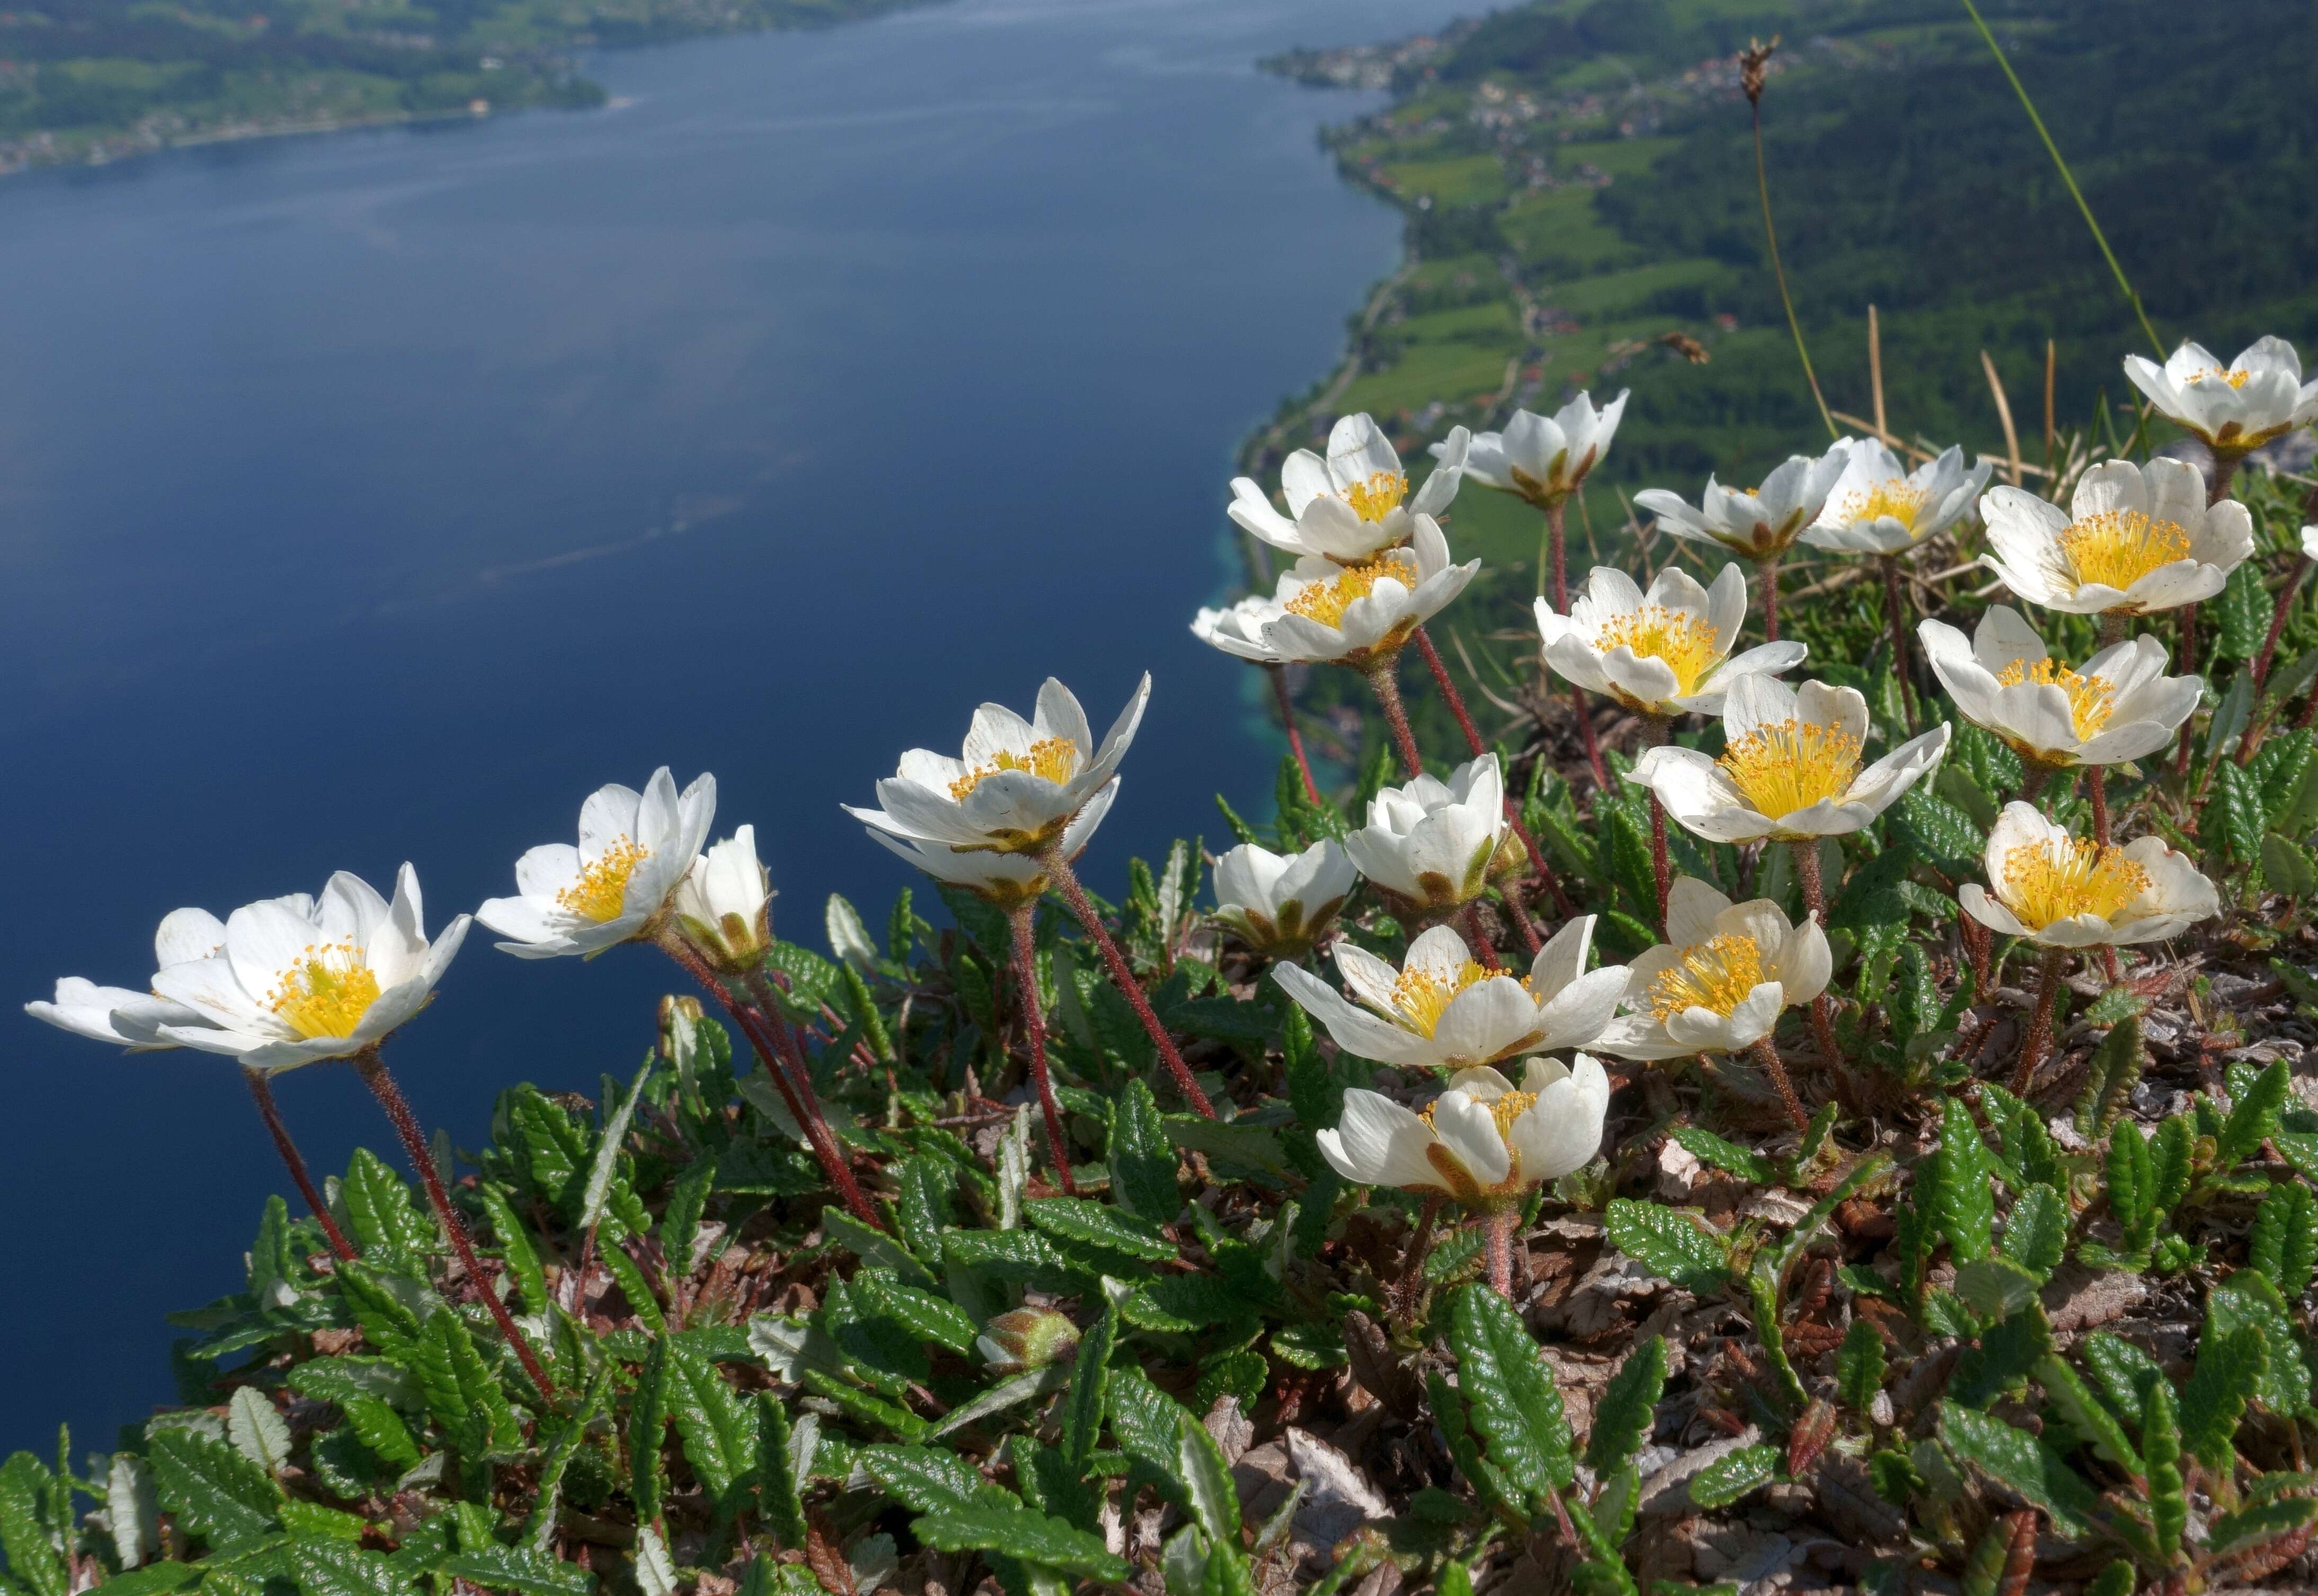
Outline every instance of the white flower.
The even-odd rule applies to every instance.
[[[2245,506],[2231,499],[2207,508],[2206,480],[2196,465],[2162,457],[2142,466],[2127,461],[2106,461],[2087,470],[2075,490],[2069,513],[2018,488],[1999,487],[1986,495],[1981,506],[1992,553],[1982,561],[2021,599],[2063,612],[2139,614],[2199,602],[2222,591],[2231,570],[2254,552],[2251,517]]]
[[[1453,1069],[1590,1043],[1609,1022],[1628,983],[1623,966],[1586,970],[1595,916],[1570,920],[1540,950],[1526,978],[1487,969],[1474,961],[1455,928],[1437,925],[1412,942],[1400,969],[1344,941],[1335,945],[1334,963],[1361,1007],[1298,965],[1276,965],[1274,977],[1297,1002],[1323,1024],[1340,1048],[1364,1059],[1400,1067]]]
[[[1413,535],[1415,518],[1437,515],[1455,498],[1470,435],[1464,427],[1453,428],[1444,443],[1432,446],[1441,462],[1407,503],[1408,480],[1395,449],[1365,413],[1341,417],[1332,428],[1325,459],[1307,450],[1296,450],[1282,465],[1281,484],[1289,512],[1281,516],[1253,478],[1235,478],[1229,514],[1242,527],[1262,541],[1298,555],[1352,564],[1406,541]]]
[[[1635,494],[1635,504],[1654,513],[1666,531],[1680,538],[1716,544],[1756,562],[1783,553],[1808,525],[1818,519],[1848,459],[1848,446],[1839,443],[1819,457],[1794,455],[1772,471],[1756,491],[1722,487],[1710,475],[1699,509],[1694,509],[1677,494],[1663,489],[1648,489]]]
[[[1080,703],[1061,682],[1049,677],[1040,690],[1032,721],[1002,706],[986,702],[975,711],[958,759],[917,748],[902,755],[896,776],[877,782],[878,810],[843,806],[857,819],[903,842],[998,852],[1039,852],[1061,837],[1073,818],[1113,780],[1147,704],[1151,683],[1147,672],[1098,747]]]
[[[1859,758],[1869,726],[1864,698],[1855,690],[1806,681],[1798,691],[1765,675],[1742,676],[1728,693],[1723,717],[1727,750],[1719,760],[1699,751],[1667,744],[1645,751],[1628,779],[1652,789],[1667,812],[1692,832],[1713,841],[1737,843],[1760,838],[1792,841],[1860,831],[1936,766],[1947,747],[1951,728],[1945,723],[1910,740],[1862,771]]]
[[[1808,1004],[1824,991],[1831,972],[1831,950],[1815,918],[1792,925],[1775,902],[1766,898],[1737,905],[1703,880],[1681,876],[1669,888],[1667,944],[1652,947],[1634,960],[1624,1000],[1630,1012],[1610,1023],[1595,1043],[1604,1051],[1638,1059],[1653,1059],[1702,1051],[1741,1052],[1772,1033],[1783,1009]]]
[[[1246,600],[1226,610],[1202,609],[1191,627],[1197,636],[1228,654],[1262,663],[1334,662],[1357,666],[1397,651],[1414,632],[1460,594],[1480,569],[1479,560],[1453,565],[1444,537],[1430,515],[1415,516],[1409,546],[1386,549],[1357,564],[1344,564],[1310,555],[1280,576],[1274,598]]]
[[[1683,712],[1721,713],[1727,690],[1741,675],[1779,672],[1801,663],[1808,650],[1797,641],[1769,643],[1730,657],[1747,612],[1747,583],[1738,565],[1726,564],[1709,590],[1670,564],[1658,571],[1647,595],[1622,572],[1597,565],[1567,617],[1557,614],[1549,600],[1536,600],[1535,614],[1546,663],[1577,687],[1612,697],[1639,713],[1667,717]]]
[[[1280,855],[1253,843],[1239,844],[1217,859],[1215,868],[1216,918],[1255,950],[1278,957],[1300,955],[1334,916],[1358,880],[1354,867],[1343,844],[1325,837],[1295,856]]]
[[[2288,341],[2267,336],[2245,349],[2226,367],[2200,345],[2185,341],[2161,367],[2143,356],[2125,356],[2125,371],[2166,419],[2195,434],[2218,453],[2242,454],[2318,419],[2318,381],[2304,383],[2298,354]]]
[[[2318,525],[2305,525],[2301,530],[2301,546],[2305,557],[2318,562]]]
[[[687,941],[727,969],[744,969],[759,962],[771,943],[768,909],[772,894],[768,874],[756,852],[752,825],[743,825],[729,838],[718,842],[696,860],[671,896],[671,907]]]
[[[1505,812],[1501,773],[1494,752],[1456,769],[1447,782],[1425,773],[1401,787],[1382,789],[1369,803],[1367,826],[1345,837],[1345,846],[1360,873],[1403,910],[1454,908],[1478,897],[1509,828]]]
[[[1332,1168],[1354,1183],[1447,1194],[1469,1207],[1515,1202],[1528,1191],[1586,1166],[1600,1147],[1610,1092],[1609,1083],[1598,1062],[1581,1052],[1570,1069],[1551,1059],[1531,1059],[1519,1090],[1494,1069],[1463,1070],[1421,1114],[1371,1090],[1347,1090],[1338,1126],[1319,1131],[1315,1138]]]
[[[1624,392],[1597,412],[1589,392],[1579,392],[1550,419],[1524,410],[1518,411],[1502,432],[1486,432],[1473,437],[1464,458],[1464,474],[1485,486],[1518,495],[1541,509],[1550,508],[1577,490],[1609,447],[1617,430],[1629,393]],[[1435,445],[1434,452],[1446,457],[1443,446]]]
[[[161,1040],[237,1058],[251,1069],[281,1069],[362,1052],[384,1039],[424,1007],[463,940],[471,917],[458,915],[431,944],[424,931],[423,905],[414,869],[402,865],[391,905],[365,882],[347,871],[333,875],[318,900],[299,897],[260,901],[237,909],[226,922],[222,949],[214,956],[168,964],[155,976],[156,993],[196,1011],[203,1023],[159,1027]]]
[[[515,865],[518,896],[485,901],[475,915],[487,928],[509,939],[496,944],[502,951],[530,960],[577,954],[591,957],[620,942],[651,935],[703,845],[714,818],[715,786],[713,775],[702,774],[679,795],[667,766],[654,772],[642,793],[618,784],[605,785],[582,803],[578,844],[545,843],[528,850]]]
[[[959,887],[1006,911],[1039,899],[1048,888],[1048,876],[1040,858],[1028,853],[954,849],[947,843],[898,837],[873,822],[867,826],[870,838],[942,883]],[[1082,853],[1111,806],[1122,783],[1115,779],[1092,797],[1062,832],[1061,852],[1067,861]],[[858,817],[875,812],[848,809]]]
[[[2026,938],[2048,949],[2125,944],[2161,940],[2220,912],[2217,890],[2187,857],[2152,835],[2120,847],[2076,839],[2026,802],[2008,803],[1988,837],[1983,864],[1994,891],[1970,881],[1958,888],[1959,903],[1975,919],[2000,933]]]
[[[2055,767],[2116,764],[2145,756],[2170,744],[2177,728],[2199,706],[2203,679],[2163,675],[2168,653],[2160,642],[2146,634],[2097,652],[2079,672],[2053,659],[2033,627],[2014,609],[1997,605],[1985,611],[1970,641],[1956,628],[1929,618],[1919,623],[1919,637],[1934,670],[1965,718],[1991,731],[2025,757]]]
[[[208,1023],[197,1011],[149,992],[100,985],[72,976],[57,981],[53,1001],[27,1003],[24,1010],[35,1018],[90,1040],[120,1043],[138,1050],[166,1049],[174,1045],[158,1035],[161,1025],[199,1026]],[[224,944],[225,925],[206,910],[189,907],[173,911],[162,920],[155,936],[156,969],[211,956]]]
[[[1953,446],[1910,474],[1879,439],[1852,439],[1846,465],[1818,518],[1801,534],[1803,543],[1831,550],[1883,555],[1902,554],[1946,528],[1966,512],[1989,479],[1993,463],[1984,459],[1967,470],[1961,447]]]

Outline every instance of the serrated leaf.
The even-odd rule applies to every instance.
[[[1209,1120],[1195,1114],[1167,1114],[1163,1121],[1172,1144],[1186,1151],[1195,1151],[1256,1175],[1279,1177],[1295,1175],[1295,1166],[1277,1132],[1262,1125]]]
[[[337,1400],[355,1436],[376,1456],[387,1463],[406,1469],[419,1464],[422,1456],[419,1445],[395,1408],[381,1398],[351,1394]]]
[[[1156,1222],[1137,1218],[1119,1209],[1083,1199],[1055,1197],[1025,1201],[1024,1213],[1033,1226],[1047,1234],[1067,1240],[1101,1248],[1148,1262],[1172,1261],[1179,1256],[1180,1249],[1162,1233]]]
[[[1106,1406],[1110,1359],[1117,1335],[1120,1311],[1114,1302],[1082,1336],[1075,1358],[1071,1382],[1060,1411],[1060,1454],[1074,1476],[1083,1476],[1092,1462]]]
[[[1242,1522],[1236,1486],[1221,1449],[1201,1423],[1188,1411],[1178,1409],[1174,1480],[1181,1486],[1190,1514],[1213,1543],[1235,1547],[1239,1544]]]
[[[534,1312],[546,1312],[549,1303],[544,1269],[526,1230],[505,1193],[498,1186],[487,1181],[479,1185],[476,1192],[490,1220],[493,1237],[518,1288],[524,1308]]]
[[[1459,1359],[1459,1389],[1487,1446],[1488,1457],[1507,1482],[1539,1501],[1569,1485],[1575,1477],[1572,1440],[1559,1393],[1532,1331],[1507,1302],[1485,1284],[1458,1287],[1449,1302],[1450,1342]]]
[[[1868,1414],[1882,1384],[1887,1366],[1883,1338],[1871,1321],[1863,1315],[1854,1318],[1837,1355],[1837,1384],[1845,1403],[1862,1416]]]
[[[614,1180],[618,1172],[619,1157],[645,1082],[659,1061],[657,1053],[647,1057],[624,1096],[599,1134],[580,1193],[580,1204],[574,1228],[584,1231],[597,1227],[610,1209]]]
[[[49,1525],[49,1500],[53,1493],[54,1480],[48,1467],[31,1453],[19,1450],[0,1465],[0,1548],[6,1552],[9,1573],[31,1587],[34,1596],[66,1596],[71,1579],[57,1543],[57,1532],[66,1527]]]
[[[517,1592],[520,1596],[590,1596],[597,1585],[597,1576],[588,1569],[556,1557],[492,1542],[466,1546],[441,1564],[443,1573],[490,1591]]]
[[[261,1538],[273,1528],[281,1493],[270,1476],[227,1442],[186,1429],[170,1428],[148,1432],[157,1496],[164,1510],[174,1514],[179,1527],[202,1538],[213,1551],[230,1553]]]
[[[2301,844],[2273,831],[2262,833],[2260,843],[2260,861],[2263,880],[2272,890],[2301,899],[2318,895],[2318,862],[2314,862],[2309,851]]]
[[[2217,1559],[2242,1552],[2307,1527],[2318,1514],[2318,1501],[2306,1497],[2291,1497],[2251,1507],[2219,1518],[2208,1526],[2206,1555]]]
[[[2118,1124],[2111,1134],[2106,1159],[2107,1193],[2111,1212],[2128,1239],[2143,1237],[2153,1229],[2158,1217],[2154,1210],[2152,1162],[2146,1141],[2136,1125],[2128,1122]]]
[[[2099,1396],[2111,1410],[2137,1429],[2142,1422],[2147,1391],[2152,1384],[2165,1378],[2160,1367],[2139,1348],[2107,1331],[2098,1331],[2086,1338],[2077,1353],[2098,1384]]]
[[[969,1510],[978,1506],[1005,1510],[1020,1505],[1011,1492],[986,1479],[957,1454],[927,1447],[881,1445],[864,1447],[857,1458],[862,1469],[893,1497],[912,1511]]]
[[[1782,1449],[1774,1446],[1760,1445],[1737,1448],[1704,1466],[1690,1481],[1688,1490],[1692,1502],[1708,1511],[1728,1506],[1776,1477],[1783,1457]]]
[[[1886,813],[1892,832],[1922,860],[1953,881],[1976,878],[1985,845],[1985,836],[1961,808],[1936,797],[1919,783],[1900,804]]]
[[[2249,1241],[2249,1264],[2270,1280],[2283,1300],[2297,1301],[2308,1288],[2318,1262],[2318,1200],[2314,1200],[2309,1187],[2298,1181],[2287,1181],[2275,1187],[2260,1204]]]
[[[829,1241],[851,1252],[866,1265],[892,1270],[904,1284],[930,1289],[939,1284],[926,1265],[893,1237],[863,1223],[839,1208],[826,1206],[822,1211],[821,1226]],[[944,1238],[945,1256],[948,1254],[965,1232],[952,1232]]]
[[[1680,1125],[1669,1129],[1668,1136],[1703,1164],[1743,1177],[1757,1185],[1770,1185],[1777,1179],[1777,1171],[1771,1159],[1698,1126]]]
[[[1730,1275],[1728,1241],[1704,1230],[1702,1223],[1677,1211],[1652,1203],[1613,1198],[1607,1207],[1606,1231],[1613,1245],[1652,1272],[1698,1295],[1709,1295],[1727,1283]]]
[[[678,1572],[664,1539],[651,1524],[639,1525],[636,1534],[633,1566],[636,1583],[645,1596],[678,1596],[680,1582]]]
[[[1949,1097],[1944,1103],[1942,1129],[1937,1157],[1940,1162],[1937,1209],[1933,1217],[1942,1235],[1947,1240],[1959,1264],[1987,1258],[1991,1249],[1993,1213],[1993,1162],[1968,1108],[1960,1098]]]
[[[972,1351],[980,1330],[975,1321],[948,1300],[898,1283],[884,1270],[862,1268],[849,1285],[863,1312],[893,1319],[906,1327],[912,1334],[964,1356]]]
[[[2261,1142],[2278,1129],[2278,1114],[2289,1093],[2289,1072],[2284,1059],[2274,1061],[2256,1078],[2249,1089],[2237,1096],[2218,1135],[2214,1167],[2216,1173],[2227,1173],[2255,1152]]]
[[[414,1205],[408,1186],[369,1150],[357,1147],[351,1155],[346,1174],[337,1194],[341,1216],[364,1255],[382,1262],[423,1257],[435,1242],[435,1222]]]
[[[2034,1302],[1981,1331],[1976,1345],[1963,1351],[1946,1390],[1951,1401],[1972,1407],[1985,1407],[2002,1396],[2023,1388],[2040,1360],[2051,1351],[2051,1333],[2043,1312]]]
[[[2236,864],[2252,863],[2260,859],[2265,817],[2259,794],[2243,771],[2231,762],[2215,765],[2215,778],[2201,817],[2205,821],[2204,834],[2219,839],[2224,856]],[[2223,724],[2219,709],[2213,719],[2216,729]]]
[[[227,1417],[228,1438],[243,1455],[272,1474],[278,1473],[290,1458],[292,1445],[288,1425],[261,1392],[248,1385],[237,1388],[229,1404]]]
[[[1123,1582],[1132,1571],[1129,1564],[1108,1553],[1100,1538],[1025,1507],[1000,1508],[993,1505],[941,1510],[917,1517],[911,1528],[923,1545],[946,1552],[990,1551],[1088,1578],[1110,1582]]]
[[[1667,1374],[1667,1350],[1663,1336],[1656,1336],[1634,1348],[1608,1384],[1595,1407],[1586,1454],[1586,1464],[1600,1476],[1613,1474],[1632,1460],[1649,1437]]]
[[[2235,1432],[2248,1402],[2260,1392],[2268,1360],[2261,1330],[2247,1324],[2227,1337],[2207,1333],[2201,1343],[2193,1374],[2182,1394],[2179,1409],[2183,1422],[2179,1439],[2188,1451],[2215,1467],[2224,1467],[2232,1455]],[[2170,1390],[2161,1380],[2143,1393],[2145,1449],[2154,1392]]]
[[[334,1276],[340,1294],[372,1347],[387,1357],[401,1360],[408,1358],[421,1332],[419,1321],[404,1292],[395,1288],[404,1284],[402,1277],[384,1275],[358,1261],[340,1261]],[[423,1289],[410,1282],[407,1295],[414,1299],[423,1295]]]
[[[2114,1414],[2098,1401],[2062,1358],[2048,1354],[2036,1365],[2036,1378],[2071,1429],[2108,1463],[2129,1473],[2139,1473],[2143,1460]]]
[[[416,1596],[418,1588],[412,1578],[387,1556],[337,1538],[292,1537],[283,1547],[283,1560],[289,1565],[301,1596]]]
[[[747,1480],[757,1460],[757,1414],[722,1377],[715,1366],[682,1338],[670,1338],[666,1367],[665,1407],[675,1426],[685,1457],[711,1501],[722,1512],[729,1511],[734,1488]]]
[[[2309,1405],[2310,1373],[2302,1357],[2302,1345],[2288,1311],[2273,1284],[2257,1270],[2248,1269],[2235,1273],[2209,1292],[2203,1344],[2217,1339],[2226,1339],[2242,1329],[2252,1329],[2260,1334],[2264,1350],[2263,1372],[2251,1394],[2271,1411],[2284,1418],[2298,1415]]]
[[[2048,1514],[2056,1532],[2071,1537],[2084,1533],[2084,1516],[2098,1505],[2097,1495],[2086,1482],[2035,1438],[2003,1421],[1961,1404],[1943,1403],[1938,1422],[1940,1439],[1959,1462],[1970,1465]]]
[[[2161,1557],[2169,1561],[2179,1554],[2187,1519],[2186,1492],[2179,1465],[2182,1438],[2176,1429],[2174,1396],[2170,1385],[2161,1381],[2149,1388],[2145,1401],[2143,1441],[2143,1471],[2156,1548]]]
[[[2007,1215],[1999,1249],[2001,1258],[2025,1271],[2038,1285],[2047,1282],[2064,1257],[2071,1222],[2066,1203],[2052,1186],[2037,1183],[2024,1190]]]
[[[1163,1117],[1149,1086],[1138,1077],[1131,1077],[1112,1105],[1109,1159],[1112,1195],[1128,1213],[1145,1221],[1163,1224],[1172,1221],[1181,1206],[1177,1183],[1177,1155],[1166,1134]]]
[[[121,1568],[135,1570],[160,1548],[158,1501],[148,1460],[124,1451],[112,1454],[104,1483],[107,1524]]]
[[[465,1457],[474,1460],[515,1453],[521,1447],[521,1437],[507,1396],[477,1348],[472,1333],[456,1313],[445,1307],[428,1317],[409,1360],[436,1424]]]

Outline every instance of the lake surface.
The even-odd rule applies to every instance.
[[[433,925],[509,886],[522,848],[571,834],[580,798],[600,781],[715,771],[721,832],[753,820],[781,891],[776,924],[814,946],[831,889],[880,917],[908,875],[841,816],[912,743],[954,749],[975,702],[1029,704],[1049,672],[1078,690],[1100,728],[1149,668],[1155,699],[1087,875],[1107,892],[1179,831],[1220,834],[1212,792],[1262,808],[1275,753],[1243,669],[1194,643],[1185,623],[1234,573],[1222,508],[1235,440],[1336,358],[1345,315],[1397,254],[1397,218],[1337,183],[1313,131],[1373,102],[1257,76],[1252,59],[1285,45],[1361,42],[1439,24],[1451,0],[959,0],[850,29],[705,41],[596,59],[610,109],[220,147],[0,186],[0,718],[16,764],[4,803],[17,853],[0,989],[31,999],[62,973],[139,985],[161,912],[309,889],[346,867],[383,886],[402,859],[418,863]],[[12,1023],[13,1137],[0,1178],[13,1305],[0,1323],[0,1446],[49,1449],[64,1419],[83,1452],[172,1393],[162,1313],[234,1289],[264,1196],[285,1184],[229,1062],[185,1052],[123,1058],[23,1019]],[[602,1071],[633,1071],[676,973],[654,954],[524,965],[475,937],[393,1057],[421,1115],[471,1145],[499,1088],[519,1078],[593,1093]],[[283,1107],[319,1170],[391,1139],[349,1070],[324,1066],[281,1080]]]

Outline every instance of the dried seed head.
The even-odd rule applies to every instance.
[[[1742,88],[1751,104],[1758,105],[1765,85],[1768,61],[1780,43],[1780,36],[1774,34],[1773,40],[1766,44],[1750,36],[1750,45],[1738,58]]]

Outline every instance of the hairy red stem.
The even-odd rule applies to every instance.
[[[1774,554],[1757,562],[1758,582],[1761,587],[1766,641],[1779,641],[1779,585],[1782,555]]]
[[[1039,861],[1104,958],[1115,986],[1129,1003],[1180,1090],[1202,1116],[1215,1120],[1216,1111],[1151,1006],[1147,997],[1119,947],[1109,933],[1057,843]]]
[[[265,1071],[244,1066],[241,1070],[253,1100],[281,1158],[299,1192],[319,1223],[336,1257],[343,1261],[355,1261],[360,1256],[333,1218],[280,1114]]]
[[[1512,1251],[1520,1211],[1511,1204],[1492,1209],[1483,1218],[1487,1281],[1492,1289],[1508,1301],[1512,1300]]]
[[[1315,806],[1322,802],[1295,717],[1291,699],[1287,685],[1285,666],[1271,665],[1262,668],[1271,681],[1283,726],[1307,797]]]
[[[1478,962],[1491,972],[1501,972],[1505,966],[1488,940],[1480,923],[1478,904],[1469,903],[1460,911],[1458,918],[1467,942]]]
[[[1396,744],[1406,776],[1412,780],[1423,773],[1423,764],[1394,675],[1394,656],[1388,655],[1373,665],[1366,672]]]
[[[1048,1073],[1046,1046],[1046,1029],[1038,993],[1033,935],[1034,903],[1021,905],[1011,911],[1013,963],[1020,998],[1030,1068],[1044,1117],[1051,1157],[1065,1195],[1075,1197],[1077,1194],[1069,1162],[1060,1114]]]
[[[1920,717],[1909,664],[1898,558],[1892,555],[1878,556],[1885,587],[1886,607],[1893,652],[1893,669],[1900,681],[1908,729],[1911,735],[1918,730]]]
[[[2061,984],[2061,970],[2065,959],[2064,950],[2048,950],[2040,960],[2039,985],[2034,1010],[2012,1085],[2015,1096],[2026,1098],[2049,1039]]]
[[[1757,1040],[1749,1050],[1769,1077],[1790,1118],[1798,1130],[1808,1130],[1810,1119],[1792,1085],[1783,1059],[1772,1039],[1766,1035]]]
[[[1790,845],[1807,907],[1824,930],[1827,915],[1824,888],[1815,840],[1793,843]],[[1829,1070],[1841,1078],[1846,1069],[1833,1029],[1831,1004],[1824,990],[1813,998],[1809,1011],[1815,1041]]]

